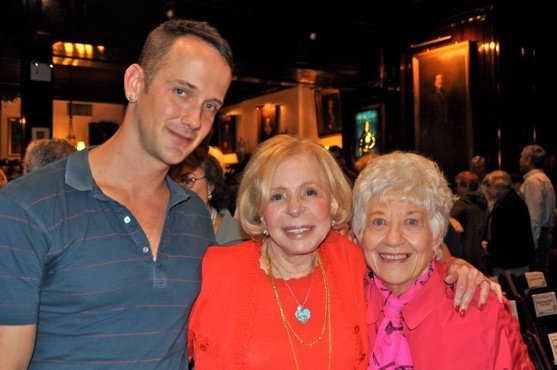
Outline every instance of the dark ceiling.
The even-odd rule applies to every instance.
[[[425,24],[444,21],[460,13],[490,3],[478,0],[369,0],[365,1],[341,0],[281,0],[37,0],[2,0],[0,19],[0,92],[3,96],[16,93],[19,86],[20,58],[38,46],[38,50],[58,41],[103,45],[107,51],[107,60],[95,62],[90,67],[71,67],[56,65],[53,74],[54,98],[67,100],[70,95],[76,100],[107,102],[124,102],[122,83],[124,68],[137,60],[144,40],[149,31],[168,18],[171,11],[175,17],[205,20],[217,28],[233,47],[235,61],[234,80],[228,94],[226,103],[231,104],[266,93],[302,83],[325,87],[334,86],[342,89],[371,88],[379,83],[380,66],[385,64],[397,65],[398,61],[385,61],[387,48],[399,48],[412,42],[407,31]]]

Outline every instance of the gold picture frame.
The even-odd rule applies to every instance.
[[[267,104],[267,105],[256,107],[257,111],[258,118],[259,134],[259,141],[260,143],[275,135],[279,133],[280,105],[275,105]]]
[[[473,156],[473,127],[470,71],[471,47],[470,42],[462,42],[446,46],[427,50],[413,55],[412,60],[414,103],[415,146],[417,151],[429,157],[438,163],[444,172],[451,178],[464,168],[468,168],[468,162]]]
[[[316,112],[318,128],[318,136],[321,137],[342,132],[342,117],[341,108],[340,91],[337,89],[322,89],[315,91],[316,108]]]

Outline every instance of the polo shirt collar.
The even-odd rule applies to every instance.
[[[101,200],[109,200],[110,198],[106,196],[96,184],[91,171],[88,159],[88,152],[96,146],[90,146],[80,151],[76,152],[69,156],[66,169],[65,178],[65,184],[79,191],[90,191]],[[165,180],[170,191],[169,209],[173,206],[190,198],[191,194],[183,187],[175,182],[167,175]]]

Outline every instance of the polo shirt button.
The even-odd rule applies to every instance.
[[[131,220],[129,216],[127,216],[124,218],[124,222],[126,223],[129,223]]]
[[[365,353],[361,353],[360,358],[361,361],[365,360],[366,356],[366,354]]]
[[[146,245],[144,248],[143,246],[143,251],[144,253],[148,253],[149,251],[149,249]]]
[[[357,334],[359,334],[360,330],[359,325],[356,325],[354,329],[354,333]]]
[[[200,344],[200,350],[205,351],[207,351],[207,349],[206,345],[202,344],[201,346]]]

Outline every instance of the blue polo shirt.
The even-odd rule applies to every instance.
[[[135,217],[126,207],[103,194],[92,177],[86,149],[19,178],[0,189],[0,325],[38,324],[36,344],[30,369],[108,368],[187,369],[186,333],[190,309],[200,290],[201,280],[201,260],[208,246],[216,244],[208,210],[198,196],[167,178],[166,181],[171,193],[156,261],[153,260],[148,240]]]

